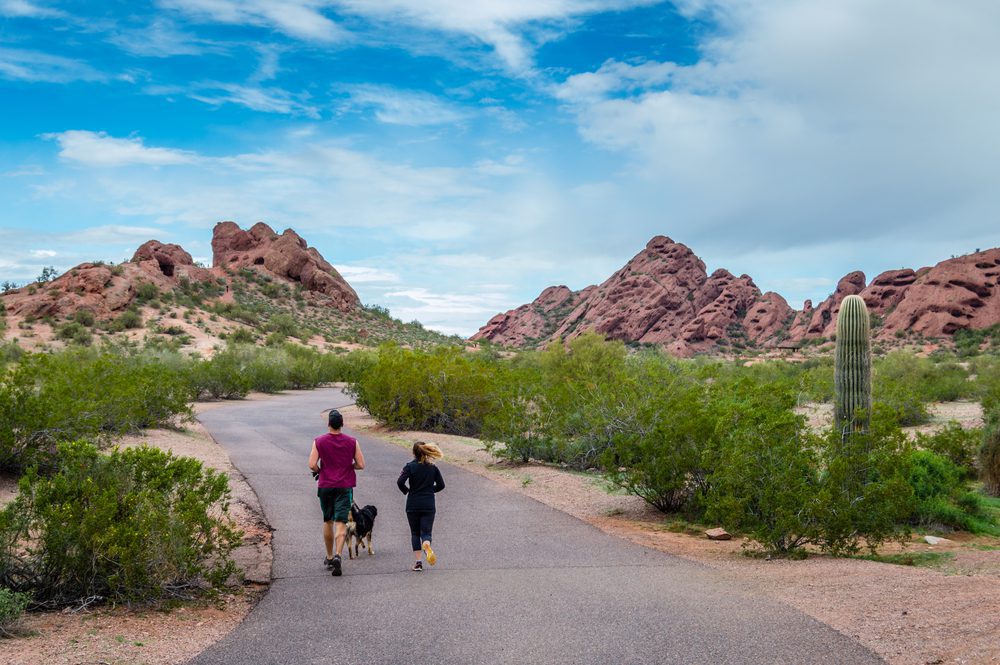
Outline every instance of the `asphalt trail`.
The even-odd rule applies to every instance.
[[[379,511],[374,534],[376,556],[344,561],[344,577],[334,578],[324,569],[320,509],[306,464],[312,439],[326,429],[322,409],[352,401],[333,388],[285,395],[264,402],[236,402],[205,412],[199,417],[255,489],[274,532],[274,580],[268,593],[237,630],[190,662],[196,664],[428,663],[466,665],[476,663],[670,663],[865,664],[882,662],[875,654],[804,614],[716,579],[708,568],[603,534],[585,523],[444,462],[440,464],[447,487],[439,496],[434,545],[440,561],[422,573],[412,573],[409,535],[396,478],[410,456],[402,447],[359,435],[367,464],[355,493],[358,505],[375,504]]]

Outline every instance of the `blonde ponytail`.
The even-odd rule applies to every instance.
[[[443,454],[439,447],[434,443],[416,442],[413,446],[413,454],[415,458],[419,463],[430,464],[443,458]]]

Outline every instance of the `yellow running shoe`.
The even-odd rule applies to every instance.
[[[424,541],[422,544],[422,548],[425,554],[426,559],[429,565],[434,566],[437,558],[431,547],[430,541]]]

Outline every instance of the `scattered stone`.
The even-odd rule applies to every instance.
[[[924,538],[925,542],[931,545],[946,545],[954,543],[954,541],[944,538],[927,535]]]
[[[711,540],[728,541],[733,537],[726,530],[720,527],[721,528],[715,528],[705,531],[706,536]]]

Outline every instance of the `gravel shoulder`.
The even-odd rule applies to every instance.
[[[353,407],[341,410],[350,427],[363,430],[408,448],[416,440],[433,441],[442,447],[446,460],[594,525],[610,534],[709,566],[736,585],[753,585],[763,594],[779,600],[848,635],[895,665],[1000,663],[1000,539],[974,538],[933,546],[915,538],[907,547],[906,552],[945,552],[954,556],[939,570],[817,555],[801,561],[755,559],[742,555],[743,540],[710,541],[699,531],[688,533],[684,527],[669,522],[639,498],[618,493],[598,477],[543,464],[511,465],[497,462],[478,439],[422,432],[392,432],[378,426],[368,415]],[[898,545],[885,548],[886,553],[902,551]]]

